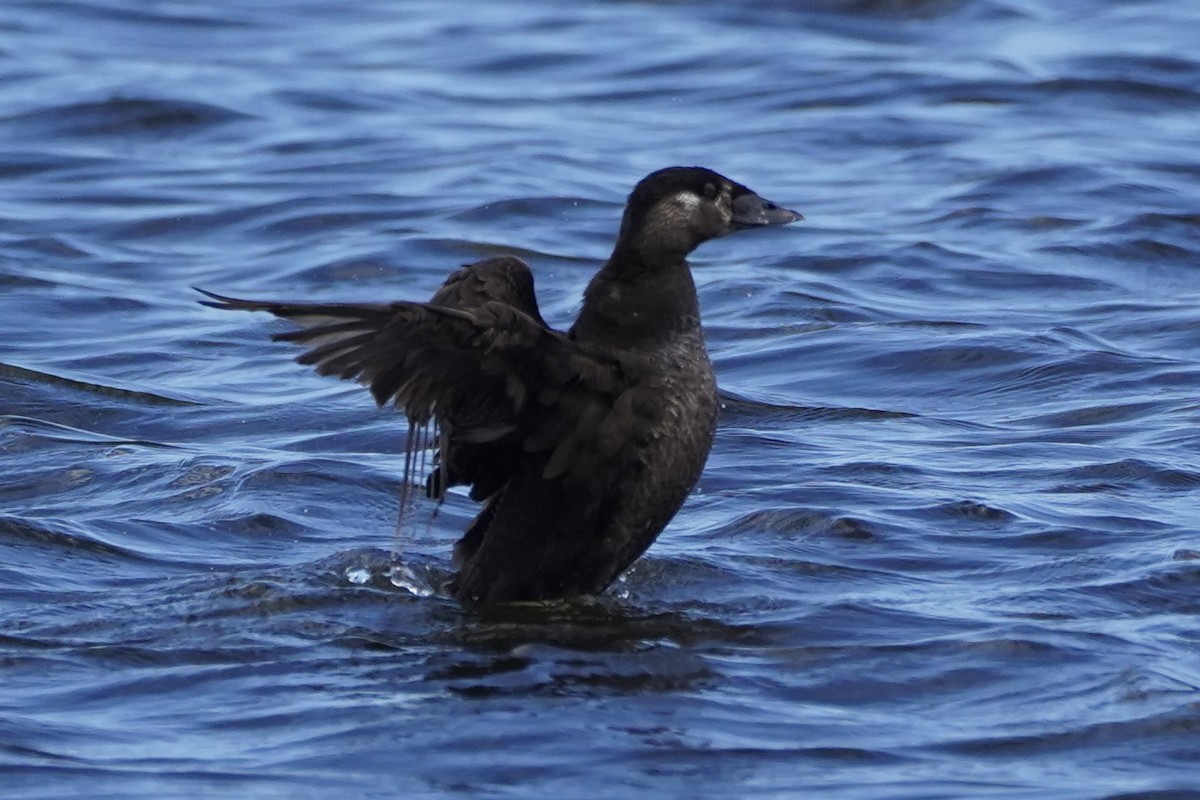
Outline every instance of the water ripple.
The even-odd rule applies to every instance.
[[[250,796],[731,797],[1189,797],[1195,795],[1200,465],[1197,162],[1191,151],[1199,96],[1194,11],[1182,0],[1033,4],[1011,0],[822,0],[816,3],[410,4],[200,0],[169,4],[59,0],[5,6],[0,64],[0,536],[0,757],[6,796]],[[270,338],[278,323],[200,308],[190,287],[294,299],[369,300],[427,297],[454,267],[506,252],[531,262],[546,318],[567,325],[610,244],[628,188],[645,172],[672,163],[706,163],[806,213],[804,224],[706,244],[692,262],[724,405],[715,448],[695,496],[651,550],[603,597],[467,613],[447,598],[448,552],[476,508],[460,493],[395,525],[406,429],[358,388],[313,376]]]

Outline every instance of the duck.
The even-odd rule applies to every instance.
[[[455,270],[427,302],[323,303],[239,299],[198,289],[213,308],[272,313],[294,327],[271,338],[306,348],[296,360],[320,373],[364,384],[381,407],[392,403],[407,416],[410,427],[402,487],[415,485],[414,447],[437,446],[424,494],[440,503],[451,486],[469,486],[469,497],[483,505],[454,546],[449,593],[465,606],[564,599],[600,594],[653,544],[697,484],[714,440],[719,406],[716,380],[703,335],[697,289],[686,257],[702,243],[740,230],[789,224],[804,218],[709,168],[693,166],[659,169],[639,181],[627,198],[612,254],[587,285],[576,321],[565,331],[550,327],[539,312],[530,266],[512,255],[488,258]]]

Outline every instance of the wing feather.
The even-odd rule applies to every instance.
[[[586,350],[545,323],[537,308],[531,271],[518,258],[488,259],[453,273],[428,303],[400,301],[387,304],[286,303],[235,299],[203,291],[212,307],[269,312],[300,327],[272,337],[308,348],[296,359],[324,374],[357,381],[368,387],[379,405],[395,402],[416,426],[435,421],[443,431],[438,471],[428,483],[439,498],[448,484],[469,483],[486,497],[503,486],[521,454],[545,454],[543,476],[548,479],[595,470],[595,460],[614,453],[614,443],[595,441],[597,430],[624,435],[622,422],[608,419],[627,382],[617,361]]]

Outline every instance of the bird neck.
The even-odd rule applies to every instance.
[[[673,339],[685,334],[698,333],[700,325],[699,304],[694,282],[686,260],[681,257],[647,259],[639,253],[624,250],[619,246],[606,264],[593,278],[585,291],[583,306],[570,335],[578,340],[606,342],[621,347],[635,347]]]

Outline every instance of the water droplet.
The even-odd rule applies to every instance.
[[[370,569],[364,567],[353,567],[347,569],[345,573],[346,579],[351,583],[357,585],[363,585],[369,582],[371,577]]]
[[[424,577],[420,576],[408,565],[400,564],[390,568],[387,574],[390,581],[394,586],[405,590],[419,597],[430,597],[435,593],[435,589]]]

